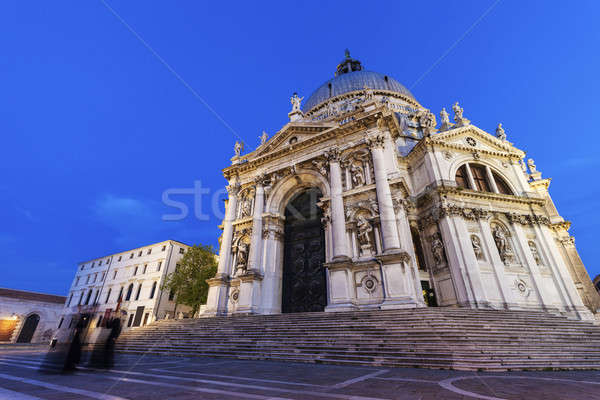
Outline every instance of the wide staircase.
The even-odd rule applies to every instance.
[[[128,331],[121,335],[117,343],[117,351],[127,353],[180,356],[223,357],[242,359],[397,367],[438,368],[468,370],[581,369],[600,369],[600,327],[587,322],[575,321],[541,312],[479,310],[438,308],[330,313],[308,313],[205,318],[201,319],[165,320]]]

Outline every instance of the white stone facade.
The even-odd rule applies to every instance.
[[[300,270],[311,265],[295,255],[288,233],[288,205],[302,193],[313,189],[322,194],[318,200],[325,250],[322,262],[325,278],[326,311],[422,307],[433,304],[476,308],[545,310],[589,320],[600,306],[600,301],[583,266],[567,230],[569,226],[557,212],[548,193],[549,179],[542,179],[532,160],[525,164],[525,153],[508,142],[501,124],[493,136],[470,123],[457,103],[453,105],[454,123],[450,123],[447,111],[442,110],[439,128],[434,115],[418,103],[407,90],[387,76],[363,71],[360,63],[347,57],[338,68],[337,76],[317,90],[309,99],[311,109],[300,110],[300,97],[293,95],[290,122],[268,140],[263,133],[258,149],[242,156],[239,143],[231,166],[225,169],[229,195],[216,276],[210,280],[208,303],[202,310],[203,316],[251,313],[266,314],[285,312],[286,271],[297,261]]]
[[[190,312],[190,308],[176,303],[176,299],[167,292],[160,289],[168,274],[174,272],[177,264],[189,246],[183,243],[172,240],[165,241],[83,262],[79,264],[63,312],[64,320],[62,328],[68,328],[70,315],[82,312],[89,312],[94,315],[89,326],[92,333],[107,310],[124,310],[127,314],[123,329],[145,325],[157,319],[173,318]]]
[[[65,301],[66,297],[18,290],[0,288],[0,343],[49,343],[55,332]]]

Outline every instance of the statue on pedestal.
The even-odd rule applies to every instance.
[[[360,244],[361,256],[368,255],[372,255],[372,242],[371,233],[373,229],[370,222],[361,214],[356,217],[357,231],[357,236],[359,244]]]
[[[263,145],[267,142],[268,138],[268,134],[264,131],[263,131],[261,136],[260,137],[260,144]]]
[[[468,125],[470,122],[469,120],[463,117],[463,108],[460,107],[458,102],[454,102],[456,103],[452,106],[455,115],[454,116],[454,120],[456,124],[460,127]]]
[[[235,156],[239,157],[243,148],[243,143],[238,141],[237,140],[234,146]]]
[[[496,137],[501,140],[505,141],[507,136],[506,135],[501,123],[499,123],[496,129]]]
[[[304,97],[299,97],[297,93],[294,93],[290,100],[291,104],[292,104],[292,108],[291,112],[300,112],[301,101],[302,101]]]

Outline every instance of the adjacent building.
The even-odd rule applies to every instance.
[[[19,290],[0,288],[0,343],[47,343],[54,335],[66,298],[62,296]]]
[[[365,70],[360,62],[346,55],[332,77],[305,99],[294,93],[289,122],[270,138],[264,132],[259,147],[247,154],[242,154],[242,143],[237,143],[231,165],[224,169],[229,194],[216,276],[211,279],[207,305],[202,308],[201,315],[269,314],[285,312],[357,310],[439,306],[519,310],[543,310],[587,320],[600,310],[600,301],[568,231],[570,224],[559,214],[549,194],[550,179],[544,178],[532,159],[525,159],[525,152],[513,146],[500,123],[491,134],[472,124],[457,101],[452,107],[453,122],[445,108],[439,112],[441,122],[392,76]]]
[[[174,272],[185,251],[191,246],[174,240],[168,240],[86,261],[79,264],[62,313],[63,317],[59,323],[59,328],[66,328],[71,324],[71,315],[84,312],[92,314],[89,327],[91,331],[100,325],[104,316],[116,311],[127,313],[124,329],[145,325],[157,319],[171,318],[182,315],[189,316],[190,308],[177,303],[173,294],[160,289],[168,274]]]

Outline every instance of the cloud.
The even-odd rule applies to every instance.
[[[151,200],[120,196],[109,194],[105,194],[96,201],[92,208],[93,215],[97,221],[116,231],[115,242],[120,245],[126,245],[140,242],[149,239],[155,234],[163,228],[162,225],[160,203]]]
[[[17,207],[17,210],[25,216],[29,221],[33,222],[37,222],[37,220],[29,210],[19,207]]]

